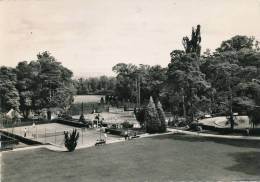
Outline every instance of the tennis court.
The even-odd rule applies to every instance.
[[[86,128],[86,129],[74,127],[62,124],[56,123],[51,123],[47,124],[43,124],[27,126],[9,128],[3,129],[11,133],[25,137],[31,139],[44,143],[48,143],[59,146],[64,146],[64,131],[71,131],[76,128],[79,133],[79,135],[78,146],[82,147],[82,146],[86,147],[95,145],[97,139],[101,138],[105,139],[104,133],[102,129],[98,128],[92,128],[90,129]],[[106,139],[107,143],[111,143],[122,140],[124,138],[108,134],[107,135]]]

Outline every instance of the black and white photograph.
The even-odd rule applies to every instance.
[[[0,182],[189,182],[260,181],[260,0],[0,0]]]

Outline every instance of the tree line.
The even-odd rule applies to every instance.
[[[170,61],[167,67],[162,67],[158,64],[153,66],[140,64],[140,65],[121,63],[116,64],[112,69],[116,74],[116,77],[100,76],[102,77],[73,79],[73,74],[70,70],[66,68],[47,52],[39,53],[36,60],[29,62],[25,61],[21,62],[14,68],[5,67],[5,66],[0,67],[0,108],[2,112],[7,111],[12,108],[20,111],[26,119],[31,110],[37,111],[43,108],[59,107],[67,110],[71,105],[73,101],[73,95],[78,94],[102,94],[106,95],[105,103],[109,100],[114,103],[119,102],[135,103],[136,107],[146,106],[151,95],[156,104],[160,100],[164,109],[176,116],[183,116],[191,120],[205,114],[226,114],[229,112],[249,113],[250,112],[254,113],[260,104],[260,85],[258,81],[260,78],[260,53],[259,42],[252,37],[237,35],[227,40],[224,40],[218,48],[214,51],[207,50],[201,54],[201,43],[202,39],[200,31],[202,27],[198,26],[192,29],[191,37],[184,36],[182,43],[184,48],[183,50],[173,50],[170,54]]]
[[[75,87],[77,91],[77,95],[88,95],[92,94],[99,95],[113,95],[116,83],[116,81],[115,77],[109,77],[104,75],[99,77],[94,77],[84,78],[82,77],[78,79],[74,79],[73,82]]]

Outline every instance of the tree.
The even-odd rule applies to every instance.
[[[172,57],[171,63],[168,66],[167,77],[168,75],[167,82],[167,87],[166,89],[169,95],[170,101],[173,105],[171,107],[173,111],[177,110],[179,115],[182,113],[185,117],[186,113],[193,121],[193,117],[201,111],[205,112],[209,112],[209,108],[204,106],[210,104],[210,91],[211,85],[207,82],[205,78],[205,74],[201,72],[199,58],[196,54],[192,53],[190,54],[180,54],[182,55]],[[182,106],[178,104],[176,104],[181,102]],[[204,104],[200,103],[204,102]]]
[[[156,65],[152,66],[140,64],[138,66],[130,64],[129,64],[120,63],[115,66],[114,66],[113,70],[116,71],[117,75],[116,79],[117,79],[116,89],[115,94],[118,96],[120,100],[128,100],[131,102],[137,102],[140,98],[140,103],[142,104],[146,102],[149,98],[150,95],[156,99],[158,99],[159,98],[162,91],[163,85],[166,79],[166,69],[161,67],[160,65]]]
[[[240,35],[236,35],[230,39],[226,40],[221,43],[220,47],[216,49],[217,52],[234,51],[238,51],[245,48],[247,49],[251,49],[252,50],[254,46],[255,38],[253,37],[249,37]]]
[[[44,108],[59,107],[67,110],[70,106],[73,101],[73,95],[75,92],[73,85],[72,77],[73,73],[68,69],[62,66],[61,63],[57,62],[56,59],[47,52],[44,52],[37,55],[38,59],[36,62],[39,66],[37,77],[37,83],[34,94],[35,95],[34,102],[34,107],[40,109]]]
[[[196,31],[193,27],[192,30],[191,41],[186,35],[183,39],[183,42],[182,42],[186,53],[196,53],[198,57],[199,55],[200,57],[201,48],[200,43],[201,43],[200,26],[201,25],[197,25]]]
[[[258,69],[260,68],[260,58],[259,53],[251,50],[246,49],[242,49],[237,51],[236,50],[221,52],[210,57],[205,58],[200,66],[201,70],[206,76],[207,81],[211,83],[212,87],[216,90],[215,96],[215,113],[224,113],[231,109],[230,95],[232,92],[232,106],[234,111],[237,112],[248,111],[249,105],[255,105],[255,102],[260,94],[255,83],[252,83],[252,79],[258,79],[259,77]]]
[[[39,67],[34,64],[34,62],[29,63],[29,64],[25,61],[21,62],[20,61],[16,67],[17,82],[16,86],[19,92],[20,100],[20,110],[24,118],[28,118],[30,111],[35,109],[33,103],[34,99],[35,87],[37,84],[37,75],[39,71]]]
[[[119,63],[113,67],[112,70],[117,74],[116,78],[117,80],[116,84],[115,93],[118,97],[119,100],[124,101],[130,100],[131,102],[135,101],[136,97],[136,94],[134,89],[136,85],[135,80],[136,76],[137,66],[132,64]]]
[[[74,130],[70,133],[68,131],[64,131],[64,142],[65,146],[68,150],[70,152],[74,151],[77,145],[77,142],[79,138],[79,131],[78,133],[76,129],[72,129]]]
[[[156,107],[161,124],[160,131],[161,132],[166,132],[166,119],[165,114],[160,101],[158,101],[156,105]]]
[[[145,123],[145,127],[147,132],[150,133],[155,133],[160,132],[161,124],[161,120],[160,122],[159,116],[157,111],[152,97],[151,96],[148,104],[147,106],[146,106],[144,119]]]
[[[146,96],[150,95],[157,100],[158,100],[160,96],[163,91],[163,85],[164,85],[167,78],[166,74],[167,70],[159,65],[156,65],[149,67],[147,75],[145,75],[145,78],[143,83],[142,84],[143,87],[147,90],[142,92],[144,96]],[[144,97],[143,101],[144,103],[144,100],[148,99],[148,97]]]
[[[171,63],[168,65],[166,86],[164,95],[168,99],[168,103],[170,106],[172,114],[173,113],[180,115],[182,114],[185,117],[189,116],[192,121],[194,116],[198,115],[204,112],[209,112],[209,108],[210,100],[210,91],[211,85],[207,82],[205,78],[205,74],[201,72],[200,67],[201,62],[204,57],[200,58],[201,46],[200,47],[201,40],[200,29],[201,29],[200,25],[197,25],[197,28],[192,28],[192,32],[191,41],[188,37],[184,37],[183,40],[184,51],[180,50],[175,50],[171,52]]]
[[[20,104],[19,101],[20,99],[19,94],[15,86],[16,86],[17,79],[15,71],[15,69],[3,66],[1,67],[0,68],[0,108],[2,112],[5,112],[13,108],[13,109],[18,111],[19,109]]]
[[[254,107],[249,113],[248,111],[249,117],[250,122],[254,129],[256,125],[260,124],[260,108],[258,107]]]
[[[105,98],[101,97],[100,102],[101,105],[104,105],[105,103],[104,99]]]

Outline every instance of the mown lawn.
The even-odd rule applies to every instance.
[[[22,151],[3,153],[2,160],[2,181],[7,182],[22,181],[27,182],[34,181],[38,182],[53,181],[57,182],[72,181],[78,182],[83,181],[167,181],[178,181],[183,180],[187,181],[210,180],[223,180],[227,181],[234,180],[260,180],[260,142],[246,141],[236,141],[220,139],[208,139],[182,135],[170,135],[168,136],[160,136],[140,139],[119,143],[111,144],[100,147],[95,147],[78,150],[72,153],[64,152],[55,152],[44,149],[38,149]]]

